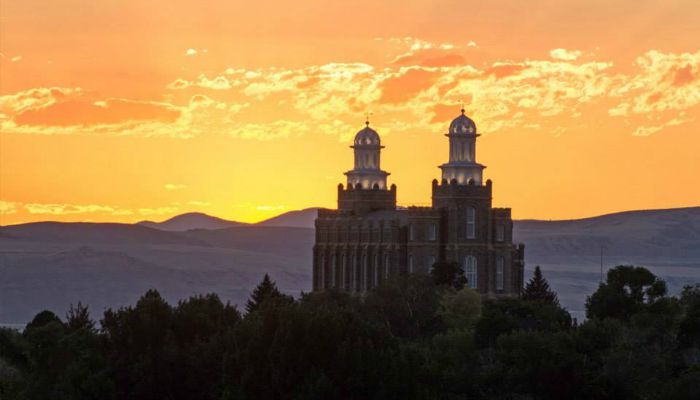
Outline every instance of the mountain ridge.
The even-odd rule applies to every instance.
[[[295,218],[263,224],[238,225],[220,229],[194,229],[183,231],[167,231],[136,224],[38,222],[0,227],[0,323],[25,323],[40,310],[49,309],[61,315],[71,303],[81,301],[98,315],[106,308],[132,304],[149,288],[155,288],[169,300],[174,302],[195,294],[218,293],[223,300],[243,305],[252,289],[267,272],[286,293],[297,295],[311,290],[311,272],[314,229],[308,225],[316,210],[308,209],[289,214]],[[526,220],[514,222],[514,242],[525,242],[525,281],[535,265],[539,265],[563,304],[577,316],[582,317],[585,297],[597,288],[602,270],[620,264],[643,265],[667,281],[671,291],[678,292],[683,285],[700,281],[700,207],[609,214],[592,219],[557,221]],[[290,222],[308,224],[304,227],[273,226]]]

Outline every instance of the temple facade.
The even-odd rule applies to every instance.
[[[447,163],[441,165],[441,180],[432,181],[432,206],[399,208],[396,204],[396,185],[387,186],[388,174],[380,168],[381,140],[377,132],[369,127],[369,123],[358,132],[351,147],[354,152],[354,168],[346,172],[347,184],[338,184],[338,206],[336,210],[320,209],[315,223],[316,231],[313,253],[313,290],[332,288],[361,294],[395,275],[417,273],[427,274],[436,261],[458,262],[464,269],[468,285],[488,297],[518,296],[523,286],[524,245],[513,244],[511,209],[492,207],[492,181],[482,179],[485,166],[476,162],[476,142],[478,135],[476,125],[463,111],[451,123],[446,135],[449,140],[449,158]]]

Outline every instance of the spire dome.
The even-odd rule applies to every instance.
[[[373,129],[369,127],[369,122],[365,121],[365,127],[358,131],[354,139],[354,143],[351,147],[354,153],[354,169],[346,172],[349,188],[376,189],[387,190],[386,180],[389,173],[380,169],[380,158],[382,146],[379,134]]]
[[[366,126],[357,133],[354,140],[354,146],[380,146],[381,143],[380,138],[377,132],[368,126],[368,122],[366,122]]]
[[[477,131],[475,123],[472,119],[465,115],[465,111],[463,107],[461,110],[461,115],[460,115],[452,121],[449,127],[449,134],[454,135],[471,135],[476,134]]]

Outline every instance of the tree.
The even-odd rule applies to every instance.
[[[77,302],[77,306],[70,305],[69,311],[66,315],[66,327],[69,332],[73,332],[84,328],[89,330],[93,330],[95,323],[90,317],[89,311],[87,306],[83,306],[81,302]]]
[[[246,304],[246,312],[249,314],[260,308],[261,305],[266,302],[272,300],[280,300],[284,302],[291,300],[291,297],[283,294],[279,291],[276,285],[266,273],[263,279],[254,290]]]
[[[431,275],[436,286],[437,285],[448,285],[458,290],[460,290],[465,287],[467,280],[464,274],[464,271],[460,264],[456,262],[449,262],[439,261],[434,263],[431,270]]]
[[[443,294],[440,303],[440,307],[437,312],[449,328],[458,329],[469,329],[473,328],[481,313],[481,297],[475,289],[465,288],[457,291],[449,291]]]
[[[555,305],[559,305],[558,297],[556,293],[550,289],[550,287],[547,281],[543,276],[539,265],[535,267],[534,275],[526,285],[522,298],[523,300]]]
[[[665,282],[657,277],[644,267],[626,266],[618,266],[608,271],[606,281],[600,284],[598,290],[586,299],[586,314],[588,318],[615,318],[627,320],[634,314],[639,312],[666,296],[667,290]]]
[[[481,316],[475,327],[475,338],[478,345],[482,347],[494,347],[498,336],[518,330],[548,332],[566,331],[572,327],[572,320],[570,314],[564,309],[556,305],[537,303],[511,298],[485,301],[482,308]]]
[[[685,286],[681,294],[681,302],[684,309],[684,316],[680,323],[679,330],[679,340],[682,345],[689,347],[700,347],[700,284],[691,285]]]

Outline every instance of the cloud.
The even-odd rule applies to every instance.
[[[299,68],[226,68],[222,71],[175,78],[167,85],[166,102],[115,98],[98,98],[77,88],[39,88],[0,97],[0,127],[3,133],[166,136],[184,138],[210,134],[225,135],[240,139],[270,140],[314,133],[331,134],[343,139],[355,132],[365,112],[372,111],[384,134],[395,132],[440,131],[458,112],[460,104],[465,104],[468,113],[479,122],[479,131],[486,133],[512,128],[539,125],[541,130],[553,131],[563,124],[557,117],[578,118],[582,121],[613,117],[624,118],[633,135],[659,132],[682,113],[700,103],[700,53],[665,53],[650,51],[639,56],[632,66],[615,69],[609,60],[582,59],[580,50],[553,49],[545,59],[504,60],[475,64],[467,61],[474,51],[469,44],[434,43],[410,37],[383,39],[382,45],[391,46],[400,56],[388,55],[386,62],[372,64],[360,62],[330,63]]]
[[[466,58],[458,51],[460,47],[451,43],[446,43],[438,44],[415,38],[409,37],[400,39],[389,39],[392,41],[408,47],[408,50],[394,57],[391,63],[396,65],[409,66],[441,67],[450,66],[462,65],[466,63]],[[467,43],[467,47],[476,47],[475,42],[471,41]]]
[[[166,190],[179,190],[183,189],[187,187],[186,185],[180,184],[166,183],[164,186]]]
[[[556,60],[573,61],[577,59],[582,53],[581,51],[577,50],[567,50],[562,48],[558,48],[550,51],[550,57]]]
[[[4,201],[0,200],[0,214],[12,214],[16,213],[18,205],[18,203],[14,202]]]
[[[34,88],[7,95],[0,96],[0,112],[11,114],[16,114],[31,110],[39,110],[50,106],[67,99],[80,97],[83,93],[82,88],[47,87],[49,88]]]
[[[379,86],[382,91],[382,95],[381,100],[386,102],[393,103],[405,102],[413,97],[418,93],[424,90],[430,89],[441,74],[439,71],[414,68],[407,68],[401,70],[398,74],[383,80]]]
[[[173,90],[180,90],[195,87],[216,90],[228,90],[235,86],[239,86],[243,83],[238,80],[231,82],[226,76],[220,75],[217,76],[212,79],[207,78],[207,75],[202,74],[194,81],[189,81],[179,78],[167,85],[166,88]]]
[[[613,88],[609,94],[610,98],[617,99],[618,103],[608,109],[608,115],[618,117],[651,119],[657,122],[653,124],[643,123],[638,125],[632,133],[636,136],[646,136],[660,132],[665,128],[679,125],[692,120],[685,116],[685,112],[700,104],[700,79],[696,79],[700,73],[700,51],[693,53],[663,53],[655,50],[651,50],[636,59],[637,73],[625,78],[623,83]]]
[[[647,126],[645,125],[637,127],[633,133],[634,136],[649,136],[658,132],[659,132],[668,127],[677,126],[695,120],[692,118],[686,117],[682,114],[663,123],[658,125]]]
[[[637,58],[635,63],[639,70],[637,74],[628,78],[624,84],[611,91],[611,96],[624,98],[630,113],[641,114],[658,113],[668,111],[679,111],[688,109],[700,103],[700,80],[695,78],[700,72],[700,51],[694,53],[668,54],[652,50]],[[622,107],[619,104],[616,108]]]
[[[57,101],[39,108],[30,109],[20,112],[13,120],[18,125],[51,126],[92,125],[105,124],[117,124],[130,121],[143,121],[147,120],[169,122],[175,121],[179,115],[179,109],[168,104],[148,101],[139,101],[115,98],[110,98],[100,101],[92,101],[85,99],[73,99],[62,101]]]
[[[55,203],[28,203],[23,206],[30,214],[62,215],[74,214],[97,213],[104,213],[111,214],[119,210],[115,207],[100,205],[96,205],[92,204],[88,205],[59,204]]]
[[[189,56],[193,56],[197,54],[198,53],[196,49],[190,48],[186,50],[185,55]]]

